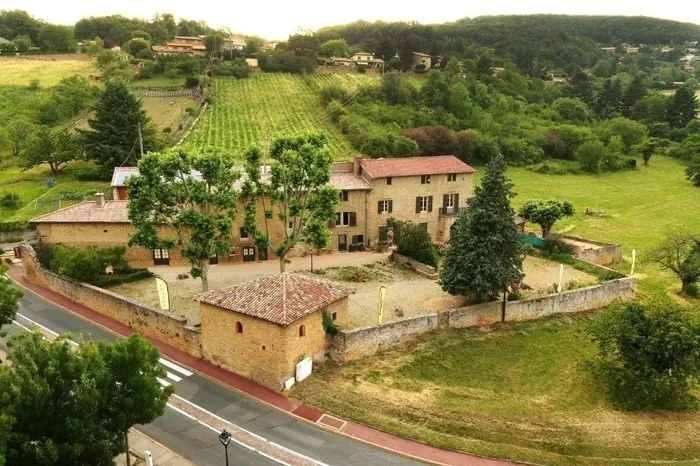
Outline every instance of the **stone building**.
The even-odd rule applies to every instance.
[[[200,310],[203,358],[223,368],[243,375],[274,389],[280,389],[285,380],[295,376],[297,364],[309,357],[314,361],[323,359],[329,347],[329,340],[323,327],[323,315],[327,313],[336,325],[342,326],[347,324],[348,296],[355,291],[345,286],[323,280],[301,273],[283,273],[218,290],[206,292],[193,298],[200,303]]]
[[[330,251],[350,252],[377,247],[388,239],[387,221],[390,217],[423,225],[435,241],[444,242],[448,240],[456,215],[467,206],[467,201],[472,195],[474,169],[452,155],[387,159],[363,159],[358,157],[352,162],[336,163],[332,165],[330,182],[340,193],[335,220],[328,224],[331,234]],[[85,202],[33,219],[41,241],[82,246],[93,244],[102,246],[125,245],[133,229],[128,221],[126,179],[138,173],[137,167],[120,167],[115,169],[112,180],[113,202],[100,197],[97,202]],[[233,246],[228,256],[212,258],[212,263],[265,260],[274,258],[273,250],[259,250],[243,228],[243,203],[240,202],[233,230]],[[131,247],[126,255],[134,265],[164,265],[185,263],[176,250],[158,250],[150,251]],[[288,226],[275,219],[268,222],[272,244],[279,242]],[[290,256],[311,252],[306,245],[299,244]],[[258,208],[258,224],[264,223],[262,200]],[[269,167],[260,167],[263,179],[269,176]]]

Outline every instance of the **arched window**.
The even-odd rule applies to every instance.
[[[306,333],[305,330],[305,325],[301,325],[299,328],[299,337],[304,337]]]
[[[243,333],[243,327],[241,323],[237,321],[235,325],[235,332],[238,333]]]

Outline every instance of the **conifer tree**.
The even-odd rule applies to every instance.
[[[672,99],[670,99],[667,115],[670,124],[676,128],[680,128],[684,127],[695,118],[698,108],[698,102],[694,92],[689,86],[683,86],[678,88]]]

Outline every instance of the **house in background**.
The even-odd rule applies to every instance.
[[[2,37],[0,37],[0,44],[4,44],[12,42],[11,41]]]
[[[375,58],[373,53],[365,52],[359,52],[354,54],[351,58],[357,65],[364,65],[368,67],[375,68],[382,68],[384,64],[383,60],[379,58]]]
[[[173,54],[177,53],[202,56],[206,55],[206,48],[204,40],[206,35],[199,35],[197,36],[174,36],[173,39],[164,46],[155,45],[151,47],[155,53],[166,54]],[[245,36],[238,34],[232,34],[224,39],[224,49],[230,49],[243,50],[246,44]]]
[[[431,69],[431,63],[432,57],[431,55],[419,52],[413,52],[413,59],[414,67],[418,65],[424,65],[426,71]]]

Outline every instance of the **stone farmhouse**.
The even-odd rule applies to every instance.
[[[202,357],[221,367],[257,381],[272,388],[279,389],[285,380],[294,378],[297,364],[305,360],[309,362],[323,360],[329,348],[329,341],[323,326],[323,315],[327,314],[337,326],[347,325],[348,297],[354,290],[345,286],[299,273],[284,273],[197,295],[193,298],[200,303]]]
[[[151,47],[155,53],[164,54],[180,54],[197,55],[202,56],[206,55],[206,49],[204,41],[205,35],[199,35],[197,36],[174,36],[172,40],[164,46],[155,45]],[[224,48],[231,49],[242,50],[246,44],[245,36],[238,34],[233,34],[224,38]]]
[[[331,233],[330,251],[351,252],[382,246],[388,239],[387,220],[391,217],[420,224],[436,242],[447,242],[457,214],[467,206],[467,201],[472,195],[474,169],[452,155],[387,159],[363,159],[358,157],[352,162],[332,164],[330,184],[340,191],[335,221],[328,222]],[[115,169],[112,180],[113,200],[105,200],[104,195],[98,194],[96,201],[80,203],[36,218],[31,221],[36,227],[40,240],[49,243],[62,243],[80,247],[125,245],[133,229],[127,214],[128,192],[124,181],[138,173],[137,167],[121,167]],[[213,257],[212,263],[265,260],[274,258],[272,250],[258,250],[250,236],[243,228],[243,204],[241,200],[233,232],[234,246],[227,257]],[[134,265],[166,265],[187,263],[176,250],[157,249],[152,251],[137,247],[127,249],[127,259]],[[273,244],[283,238],[285,226],[278,220],[271,220],[269,224]],[[298,245],[293,255],[308,253],[306,245]],[[261,205],[258,210],[260,226],[264,220],[264,210]],[[261,167],[263,179],[269,175],[269,167]],[[167,236],[167,229],[163,227],[162,235]]]

